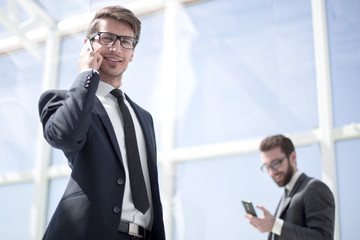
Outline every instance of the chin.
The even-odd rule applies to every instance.
[[[285,185],[284,181],[280,181],[276,182],[275,180],[275,183],[280,187],[284,187],[286,184]]]

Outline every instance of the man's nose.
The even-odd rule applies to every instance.
[[[121,42],[120,44],[120,39],[117,39],[114,44],[110,47],[110,50],[115,51],[121,51],[122,49]]]
[[[277,173],[278,170],[270,167],[270,168],[267,169],[268,174],[272,176]]]

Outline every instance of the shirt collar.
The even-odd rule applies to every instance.
[[[114,87],[109,84],[102,81],[100,81],[96,93],[97,96],[105,98],[114,88]],[[123,97],[125,97],[124,92],[120,89],[122,91]]]
[[[288,184],[285,185],[285,187],[288,191],[288,193],[290,193],[298,179],[302,173],[299,169],[292,177]]]

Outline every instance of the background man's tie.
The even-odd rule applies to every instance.
[[[276,216],[278,219],[284,207],[286,198],[287,198],[288,194],[288,190],[285,188],[284,187],[284,192],[281,199],[278,210],[276,214]]]
[[[129,110],[126,105],[124,101],[122,91],[118,89],[115,89],[110,92],[117,98],[118,104],[122,114],[124,125],[125,144],[126,148],[128,165],[130,178],[130,182],[131,190],[135,207],[141,212],[145,214],[148,209],[150,205],[148,197],[144,178],[141,165],[139,153],[134,126]]]

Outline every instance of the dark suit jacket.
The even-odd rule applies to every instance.
[[[285,200],[285,203],[280,214],[280,218],[284,220],[281,235],[280,237],[275,234],[275,239],[284,240],[333,240],[334,232],[334,227],[335,205],[333,195],[329,188],[322,182],[309,177],[304,174],[301,174],[289,195]],[[271,239],[272,232],[269,235],[269,240]],[[279,209],[279,205],[278,207],[277,212]]]
[[[120,219],[126,178],[121,155],[112,124],[103,106],[95,94],[99,83],[100,77],[96,72],[88,71],[78,75],[73,85],[68,91],[62,90],[51,90],[42,94],[39,103],[39,110],[44,136],[51,146],[63,150],[72,169],[70,180],[49,224],[43,239],[56,240],[110,240],[115,239]],[[162,207],[159,194],[155,137],[152,118],[150,114],[138,106],[127,97],[138,118],[145,138],[154,212],[154,217],[151,240],[165,240]]]

